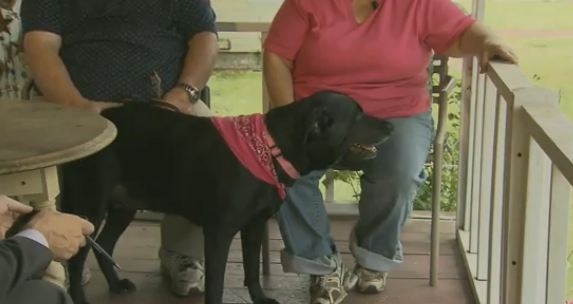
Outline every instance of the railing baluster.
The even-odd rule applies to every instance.
[[[469,221],[466,217],[467,211],[470,207],[467,200],[468,182],[468,178],[470,170],[468,161],[470,148],[470,126],[471,122],[472,84],[473,60],[474,59],[468,58],[463,59],[462,95],[460,103],[459,160],[458,171],[457,198],[457,227],[465,231],[469,230]]]
[[[550,209],[549,232],[547,247],[548,251],[547,254],[546,303],[565,303],[565,296],[566,292],[564,283],[567,279],[567,249],[568,251],[567,233],[569,226],[569,205],[571,198],[571,186],[556,166],[552,166]]]
[[[469,107],[469,123],[468,142],[467,169],[465,189],[465,227],[464,231],[471,231],[471,216],[473,207],[472,194],[473,178],[474,180],[475,173],[473,165],[475,143],[474,139],[475,135],[476,107],[477,95],[477,78],[478,74],[477,67],[477,59],[472,58],[471,87]]]
[[[522,274],[522,303],[529,303],[533,304],[544,303],[545,299],[546,266],[547,252],[546,248],[539,244],[546,244],[548,235],[549,205],[549,192],[550,170],[551,168],[549,159],[534,140],[530,140],[527,179],[527,188],[521,190],[526,193],[523,251]]]
[[[479,210],[478,231],[478,248],[477,271],[477,280],[487,280],[488,270],[489,240],[489,223],[491,202],[490,198],[491,194],[492,161],[494,152],[493,147],[496,100],[497,95],[495,88],[489,79],[485,77],[484,97],[483,108],[483,118],[481,148],[479,191],[480,193]]]
[[[483,136],[482,131],[483,131],[482,127],[484,123],[483,110],[484,96],[485,98],[484,89],[484,76],[480,74],[477,80],[477,91],[475,111],[474,140],[473,146],[474,154],[472,160],[472,170],[473,174],[472,183],[471,202],[472,200],[471,209],[470,236],[470,247],[469,249],[471,253],[478,253],[478,248],[479,218],[481,201],[480,182],[482,174],[481,171],[482,140]]]
[[[506,114],[507,105],[498,93],[496,97],[496,102],[494,126],[494,135],[493,146],[494,156],[492,162],[491,196],[490,197],[491,202],[489,228],[488,280],[487,297],[487,303],[492,304],[496,304],[500,303],[500,266],[501,248],[500,244],[501,240],[501,222],[502,208],[503,174],[505,149],[505,131],[507,127]]]
[[[530,138],[520,116],[523,110],[522,106],[526,104],[545,103],[547,96],[546,90],[535,87],[528,87],[513,91],[513,100],[509,100],[508,112],[508,126],[506,136],[506,150],[504,184],[502,228],[502,303],[526,303],[522,297],[523,287],[523,263],[525,228],[525,219],[526,193],[528,182],[527,178],[528,174],[529,144]]]

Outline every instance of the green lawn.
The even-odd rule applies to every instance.
[[[515,50],[520,58],[520,66],[525,73],[538,84],[559,92],[561,96],[561,107],[572,120],[573,118],[573,81],[571,81],[573,72],[573,1],[546,2],[536,1],[486,1],[485,23],[490,26],[506,39]],[[467,9],[471,8],[471,1],[465,0],[459,2]]]

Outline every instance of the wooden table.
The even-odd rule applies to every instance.
[[[85,157],[99,151],[113,141],[116,135],[115,126],[108,120],[96,114],[87,111],[45,102],[13,100],[0,100],[0,193],[11,196],[17,196],[29,201],[37,208],[53,206],[56,197],[59,193],[59,187],[56,166],[67,162]]]

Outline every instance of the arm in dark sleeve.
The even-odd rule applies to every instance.
[[[209,32],[216,33],[216,16],[210,4],[210,0],[180,0],[178,9],[177,22],[178,30],[183,34],[187,41],[191,40],[195,34],[203,32]]]
[[[41,277],[53,258],[51,251],[47,248],[39,243],[30,239],[23,237],[14,237],[0,241],[0,298],[4,297],[21,284],[27,280]]]
[[[59,0],[23,0],[21,5],[20,14],[21,16],[23,33],[34,31],[45,31],[61,35],[61,21]]]

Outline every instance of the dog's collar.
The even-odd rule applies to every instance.
[[[269,148],[271,154],[283,170],[291,179],[297,179],[301,176],[297,169],[293,166],[291,162],[285,159],[280,148],[276,144],[274,140],[268,131],[265,126],[262,134],[266,144]]]

